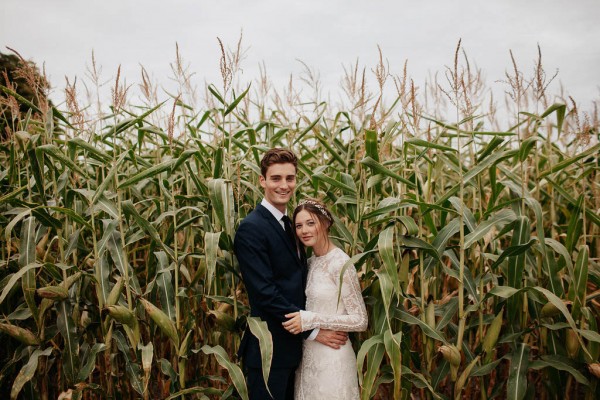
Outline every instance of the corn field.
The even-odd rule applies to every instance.
[[[37,88],[37,99],[23,98],[9,82],[1,86],[3,124],[0,160],[0,398],[22,399],[247,399],[247,389],[235,354],[247,322],[248,302],[232,246],[236,227],[262,198],[258,162],[268,147],[288,147],[300,155],[295,202],[305,196],[324,199],[337,217],[331,236],[351,257],[351,264],[358,272],[369,315],[369,330],[351,337],[357,356],[362,399],[594,399],[600,397],[600,301],[600,157],[598,110],[580,111],[574,99],[548,93],[551,81],[541,65],[541,54],[527,74],[509,52],[507,74],[498,84],[505,93],[505,111],[497,110],[481,72],[470,63],[459,42],[452,63],[420,88],[409,78],[407,64],[399,75],[392,74],[382,55],[373,67],[347,66],[341,84],[344,100],[338,104],[322,98],[317,74],[309,68],[284,88],[276,91],[265,72],[251,84],[240,80],[240,50],[221,51],[222,82],[197,88],[178,51],[173,67],[178,93],[164,93],[142,68],[139,98],[133,99],[119,72],[105,85],[93,58],[85,94],[77,81],[67,81],[63,106],[49,103],[47,85],[29,71],[29,79]]]

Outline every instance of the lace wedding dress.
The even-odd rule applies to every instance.
[[[366,309],[355,269],[351,264],[344,272],[341,296],[338,301],[340,274],[345,263],[349,258],[341,249],[335,248],[321,257],[312,256],[308,261],[308,273],[306,291],[306,311],[300,311],[303,331],[319,328],[349,332],[366,330],[368,321]],[[359,399],[359,391],[357,375],[356,356],[349,340],[341,349],[333,349],[314,340],[304,340],[303,357],[296,373],[295,386],[295,400],[350,400]]]

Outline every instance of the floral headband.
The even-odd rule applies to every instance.
[[[317,202],[312,200],[308,200],[304,199],[306,200],[301,200],[297,206],[301,206],[307,204],[315,206],[320,212],[322,214],[331,222],[333,222],[332,218],[325,208],[324,206]]]

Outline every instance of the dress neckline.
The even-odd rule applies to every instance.
[[[323,255],[319,256],[318,257],[315,253],[314,255],[315,259],[322,259],[326,257],[334,252],[339,248],[335,246],[333,246],[333,248]]]

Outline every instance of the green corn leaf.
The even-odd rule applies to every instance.
[[[103,211],[114,220],[120,219],[120,215],[118,210],[116,204],[112,201],[101,195],[94,209],[95,210],[101,210]]]
[[[128,152],[124,152],[116,161],[112,166],[108,173],[104,178],[101,183],[96,190],[94,195],[91,200],[91,205],[94,205],[103,196],[105,191],[116,175],[119,170],[123,168],[121,166]]]
[[[455,197],[450,197],[449,201],[453,206],[458,213],[463,215],[463,219],[464,223],[470,232],[473,232],[476,228],[476,221],[474,216],[472,213],[459,198]]]
[[[596,144],[596,145],[583,152],[579,153],[575,156],[571,158],[562,161],[554,165],[550,168],[540,173],[539,179],[546,177],[546,176],[563,170],[569,166],[587,157],[595,155],[600,151],[600,144]]]
[[[2,196],[0,196],[0,204],[8,203],[10,200],[18,196],[27,190],[29,188],[26,186],[22,186],[15,190]]]
[[[561,243],[553,239],[546,238],[546,244],[554,250],[557,254],[561,256],[566,265],[570,275],[573,276],[574,274],[573,264],[569,253],[565,246]]]
[[[100,352],[106,350],[106,345],[103,343],[95,343],[89,351],[85,355],[82,359],[82,366],[78,373],[77,378],[78,382],[86,381],[89,377],[95,367],[96,361],[96,355]]]
[[[23,222],[21,228],[21,233],[20,237],[21,241],[20,247],[19,266],[22,269],[36,263],[35,238],[37,225],[34,217],[28,217]],[[39,325],[38,317],[39,313],[35,299],[36,283],[35,273],[34,269],[30,268],[24,272],[21,284],[25,300],[38,325]]]
[[[580,330],[579,333],[588,340],[587,350],[590,356],[586,358],[586,362],[593,362],[593,360],[597,360],[600,355],[600,336],[597,323],[595,319],[591,316],[586,316],[589,326],[589,330]]]
[[[414,236],[418,234],[419,229],[416,223],[413,218],[406,216],[396,216],[398,217],[394,217],[394,219],[400,222],[404,227],[406,231],[405,234],[408,236]]]
[[[483,150],[478,157],[477,162],[479,163],[495,150],[495,149],[503,143],[504,143],[504,139],[501,137],[497,137],[497,136],[492,138],[492,139]]]
[[[107,134],[105,134],[104,138],[111,137],[115,136],[124,131],[134,126],[143,123],[144,119],[155,111],[159,109],[163,104],[167,102],[166,100],[149,110],[140,115],[135,118],[130,119],[119,124],[115,129],[111,129]]]
[[[127,200],[122,203],[123,210],[125,214],[133,217],[136,222],[155,242],[159,244],[162,249],[169,255],[172,260],[175,258],[174,251],[162,241],[157,230],[154,227],[148,220],[148,219],[139,214],[137,210],[131,201]]]
[[[471,247],[471,245],[482,238],[494,227],[498,229],[502,229],[505,225],[511,223],[517,218],[516,214],[512,210],[504,209],[494,214],[489,218],[481,223],[470,233],[465,236],[465,248]]]
[[[233,237],[234,233],[234,209],[233,190],[231,181],[223,179],[213,179],[208,182],[209,193],[211,204],[220,224],[224,231],[229,237]]]
[[[433,371],[430,382],[429,382],[432,387],[432,391],[438,388],[440,384],[450,373],[450,363],[442,358],[439,363],[437,368]],[[403,366],[405,369],[405,378],[410,369]]]
[[[211,396],[224,396],[224,393],[220,390],[215,388],[209,387],[205,387],[195,386],[197,387],[188,388],[178,391],[166,398],[165,400],[172,400],[176,399],[189,398],[185,395],[191,395],[198,394],[202,393]],[[209,399],[209,397],[203,396],[199,398],[203,400]],[[196,398],[195,396],[190,398]]]
[[[562,197],[564,197],[567,202],[576,207],[577,202],[571,195],[571,194],[555,181],[548,177],[546,179],[552,186],[557,192],[559,192]],[[592,221],[598,226],[600,226],[600,216],[593,210],[586,208],[585,212],[587,217]]]
[[[201,349],[206,355],[214,355],[218,363],[227,370],[232,382],[243,400],[249,400],[248,391],[244,377],[240,367],[230,361],[228,355],[222,347],[218,345],[213,347],[205,345]]]
[[[561,137],[562,128],[566,111],[566,104],[555,103],[546,110],[540,117],[544,118],[554,112],[556,112],[558,137]]]
[[[123,182],[119,185],[119,189],[123,189],[135,184],[141,181],[155,176],[166,171],[170,171],[177,160],[171,159],[150,167],[141,171],[133,176],[130,177]]]
[[[225,105],[225,100],[224,102],[223,98],[216,87],[212,84],[209,84],[207,88],[213,95],[221,104]]]
[[[529,368],[534,370],[538,370],[546,368],[553,368],[559,371],[563,371],[567,372],[573,376],[580,384],[588,386],[589,382],[587,378],[578,370],[576,366],[571,360],[559,355],[543,355],[538,359],[534,360],[529,364]]]
[[[378,240],[378,245],[379,253],[384,265],[385,271],[387,276],[383,278],[386,282],[380,282],[385,306],[388,313],[392,297],[394,292],[398,295],[401,293],[400,288],[400,283],[398,275],[398,269],[394,254],[394,227],[392,226],[380,233]],[[390,293],[387,283],[388,277],[391,282],[393,290]],[[380,273],[377,273],[381,281],[382,277]]]
[[[414,183],[393,172],[387,168],[382,165],[371,157],[366,157],[360,161],[360,165],[361,164],[371,169],[374,174],[381,174],[395,179],[405,184],[412,189],[416,187]]]
[[[236,98],[234,100],[228,107],[225,111],[223,115],[224,116],[228,115],[230,113],[236,108],[239,103],[247,94],[251,86],[252,85],[248,85],[248,88],[241,94]]]
[[[56,118],[63,122],[70,128],[74,130],[77,130],[59,110],[55,107],[51,107],[51,109],[47,114],[47,124],[46,131],[49,132],[54,132],[54,122],[53,118]]]
[[[535,291],[546,297],[561,313],[565,318],[570,328],[577,332],[579,331],[573,318],[562,299],[556,296],[555,294],[548,290],[539,286],[535,287],[528,286],[521,289],[517,289],[506,286],[496,286],[488,292],[484,298],[484,302],[489,297],[495,296],[507,299],[515,295],[528,291]],[[584,349],[584,353],[588,353],[580,336],[578,334],[578,339],[581,345]]]
[[[199,157],[201,153],[197,150],[193,149],[188,149],[181,153],[174,164],[173,165],[170,172],[171,174],[178,170],[180,166],[184,164],[190,157],[195,156]]]
[[[334,188],[340,189],[347,194],[352,196],[356,196],[356,188],[345,184],[324,174],[319,172],[314,174],[313,177],[314,179],[319,180],[330,185]]]
[[[424,334],[433,339],[442,342],[443,344],[447,344],[447,342],[443,335],[435,329],[432,328],[423,321],[416,317],[404,311],[398,310],[396,315],[400,320],[409,324],[410,325],[417,325],[420,327]]]
[[[379,162],[379,156],[378,145],[377,132],[373,130],[368,130],[368,128],[365,132],[365,145],[366,155],[371,158],[377,162]]]
[[[573,319],[578,320],[580,316],[581,309],[586,303],[586,297],[588,278],[588,267],[589,249],[587,245],[582,245],[579,249],[577,260],[575,264],[573,280],[570,288],[569,289],[568,297],[573,303],[571,312],[572,312]]]
[[[530,240],[530,233],[531,231],[529,219],[525,215],[517,218],[514,228],[510,247],[503,252],[514,254],[508,256],[507,279],[507,285],[519,289],[523,287],[522,277],[525,266],[526,258],[523,250],[527,250],[532,244]],[[521,310],[522,305],[521,296],[516,296],[508,300],[508,305],[507,309],[509,322],[514,320]]]
[[[71,305],[68,299],[59,302],[56,304],[57,312],[57,326],[63,338],[64,342],[62,353],[62,360],[63,370],[68,381],[72,384],[77,383],[77,376],[80,367],[79,362],[79,342],[77,330],[77,326],[72,319],[72,312]]]
[[[431,149],[435,149],[448,152],[453,152],[454,154],[458,150],[448,146],[447,146],[435,143],[420,139],[416,138],[409,138],[405,140],[405,143],[409,144],[416,147],[422,147]]]
[[[49,347],[43,351],[39,349],[35,349],[29,358],[28,362],[22,367],[17,376],[14,380],[11,390],[10,396],[11,400],[17,399],[20,392],[25,384],[31,380],[35,375],[37,369],[40,356],[50,356],[52,352],[52,347]]]
[[[584,199],[584,195],[580,195],[575,206],[571,212],[571,216],[567,230],[567,234],[565,242],[565,245],[570,254],[573,252],[578,241],[581,235],[582,230],[583,226],[583,217],[581,212],[583,204]]]
[[[408,248],[415,248],[420,249],[437,260],[437,261],[442,262],[441,257],[436,248],[421,239],[408,236],[399,235],[398,240],[401,245]]]
[[[42,154],[44,154],[50,157],[55,159],[68,168],[73,171],[76,172],[86,178],[88,178],[87,174],[68,157],[56,146],[51,144],[46,144],[48,145],[43,145],[36,148],[36,155],[41,158]]]
[[[3,289],[0,295],[0,305],[2,303],[10,292],[13,287],[18,281],[22,277],[30,271],[34,269],[42,266],[42,264],[36,263],[32,263],[20,268],[17,272],[11,275]]]
[[[529,360],[530,346],[524,343],[518,343],[514,349],[510,364],[509,376],[507,384],[507,399],[514,400],[524,400],[527,389],[527,373],[529,366]]]
[[[483,365],[482,366],[473,368],[473,369],[470,376],[475,377],[485,376],[488,375],[497,369],[499,364],[508,356],[505,356],[501,358],[487,364]]]
[[[346,161],[339,155],[337,150],[333,147],[331,146],[329,137],[325,137],[317,132],[314,133],[315,137],[325,149],[330,156],[334,159],[343,167],[341,168],[346,168]]]
[[[479,297],[477,289],[471,272],[467,265],[463,265],[463,279],[464,285],[472,299],[478,299]],[[456,255],[454,251],[446,250],[443,254],[450,259],[453,269],[445,268],[444,267],[444,271],[449,275],[460,281],[460,262]]]
[[[204,240],[205,246],[206,268],[206,279],[205,290],[206,294],[211,293],[212,284],[214,280],[216,274],[216,270],[218,249],[218,245],[221,234],[221,232],[206,232]]]
[[[417,379],[414,381],[420,383],[421,387],[427,387],[431,394],[434,399],[439,400],[443,398],[440,395],[436,393],[434,389],[437,386],[433,386],[429,381],[423,374],[414,372],[409,368],[403,364],[402,369],[402,373],[406,379],[413,378]],[[445,365],[449,365],[448,363],[444,361]]]
[[[261,356],[261,361],[263,377],[267,391],[271,394],[267,384],[271,367],[273,352],[273,344],[272,337],[266,322],[257,317],[249,317],[247,320],[251,333],[259,340],[259,344]]]
[[[294,144],[296,144],[303,140],[305,135],[309,133],[318,123],[321,119],[323,115],[324,111],[321,111],[319,115],[312,121],[310,122],[308,126],[299,133],[294,142]],[[305,119],[308,120],[308,118]]]
[[[459,232],[460,226],[460,221],[457,217],[446,224],[438,233],[435,237],[431,245],[436,249],[438,254],[444,254],[448,240],[457,233]],[[429,256],[425,259],[424,266],[424,270],[426,274],[430,274],[434,266],[438,264],[440,260],[434,257]]]
[[[47,203],[45,193],[45,183],[44,185],[45,178],[43,164],[43,158],[41,159],[38,153],[34,148],[30,148],[27,153],[29,160],[31,164],[31,168],[33,175],[35,179],[35,187],[36,187],[44,205],[48,204]]]
[[[43,207],[54,211],[65,215],[71,218],[73,222],[75,222],[80,225],[84,225],[87,229],[92,229],[92,227],[89,222],[88,222],[80,215],[74,210],[69,208],[59,207],[54,206],[51,206],[47,207]]]
[[[120,233],[116,229],[117,221],[109,221],[106,225],[103,237],[99,244],[100,250],[108,249],[110,255],[121,276],[125,277],[129,277],[129,281],[125,284],[132,284],[136,292],[141,293],[141,290],[138,282],[128,261],[125,251],[122,247]]]
[[[213,168],[212,177],[215,179],[222,179],[223,174],[224,160],[224,154],[225,150],[223,147],[219,147],[214,151],[213,158],[213,164],[214,164]]]
[[[142,370],[138,364],[132,361],[130,353],[132,349],[128,344],[125,338],[121,332],[117,330],[113,333],[113,337],[115,341],[120,352],[122,353],[125,360],[125,368],[129,382],[133,388],[138,394],[142,395],[144,392],[144,388],[142,376]]]
[[[381,269],[375,272],[378,278],[381,294],[381,298],[383,302],[386,317],[386,321],[390,324],[390,308],[393,294],[394,290],[394,283],[385,269]]]
[[[519,149],[519,160],[522,162],[526,160],[538,139],[537,137],[531,137],[521,142],[521,145]]]
[[[386,352],[391,362],[394,378],[394,398],[398,399],[401,397],[402,385],[402,356],[400,347],[402,338],[402,333],[401,331],[394,334],[389,330],[384,331],[384,344]]]
[[[455,384],[454,391],[454,395],[457,400],[461,398],[460,393],[461,395],[462,389],[463,389],[468,377],[469,377],[472,370],[475,366],[479,360],[479,355],[473,359],[460,375]]]
[[[463,180],[464,184],[465,184],[478,175],[492,166],[504,160],[512,157],[516,154],[517,150],[507,150],[505,151],[497,152],[489,156],[472,168],[469,169],[463,176]]]
[[[106,253],[102,253],[96,261],[95,259],[94,266],[94,275],[96,279],[96,291],[98,300],[99,308],[103,309],[106,303],[109,296],[110,290],[109,276],[111,271],[106,257]]]
[[[362,220],[364,221],[375,218],[385,215],[402,208],[408,207],[407,203],[402,203],[400,199],[393,197],[387,197],[380,201],[376,208],[372,211],[362,215]],[[355,204],[356,198],[352,198]],[[338,198],[338,204],[340,201]]]
[[[158,268],[156,280],[162,309],[172,322],[176,320],[175,301],[175,297],[171,272],[172,268],[169,267],[169,259],[166,253],[162,251],[154,253],[158,261]]]
[[[516,257],[523,254],[533,246],[533,244],[537,242],[537,238],[533,238],[526,243],[507,247],[490,267],[492,269],[496,268],[507,258],[512,257]],[[508,283],[510,284],[518,284],[518,277],[514,275],[518,273],[513,270],[513,274],[509,275],[514,279]],[[514,269],[518,268],[522,273],[522,266],[520,267],[517,265]]]
[[[68,147],[72,150],[72,158],[74,158],[75,153],[75,149],[78,147],[84,149],[88,155],[97,160],[104,163],[107,163],[113,159],[107,154],[99,148],[80,138],[76,137],[71,139],[67,142]]]
[[[369,399],[369,395],[374,382],[377,371],[379,368],[384,352],[384,347],[382,333],[371,337],[363,342],[357,354],[357,363],[358,371],[363,371],[364,367],[365,359],[368,358],[367,372],[363,375],[359,372],[359,383],[362,387],[362,395],[361,399]]]

